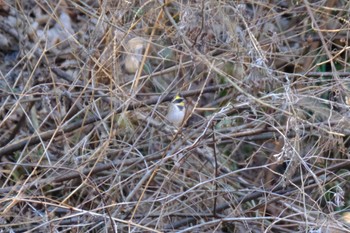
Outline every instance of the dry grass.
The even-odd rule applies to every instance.
[[[350,71],[348,61],[349,33],[349,1],[248,1],[239,4],[234,1],[157,1],[37,0],[19,1],[1,0],[0,5],[0,86],[1,90],[0,127],[0,232],[349,232],[349,138]],[[164,120],[167,105],[177,92],[186,98],[188,117],[182,128],[177,131]]]

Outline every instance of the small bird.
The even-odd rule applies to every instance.
[[[177,94],[172,101],[169,106],[168,111],[166,117],[166,119],[176,127],[180,127],[182,125],[186,112],[185,102],[184,98]]]

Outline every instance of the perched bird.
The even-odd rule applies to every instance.
[[[182,124],[185,117],[186,112],[185,101],[181,96],[177,94],[171,102],[169,106],[166,118],[172,125],[176,127],[180,127]]]

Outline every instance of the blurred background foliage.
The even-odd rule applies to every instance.
[[[12,1],[2,0],[0,4],[0,156],[0,227],[5,232],[280,232],[349,232],[349,113],[350,95],[348,55],[349,39],[349,1],[203,1],[174,1],[44,0]],[[174,128],[164,119],[169,103],[176,93],[185,98],[186,118],[181,128]]]

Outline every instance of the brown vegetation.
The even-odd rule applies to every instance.
[[[0,232],[273,232],[349,232],[349,196],[350,76],[348,60],[350,2],[343,1],[179,1],[41,0],[13,1],[0,0],[0,102]],[[179,92],[186,100],[187,117],[180,128],[174,128],[164,118],[170,101]]]

